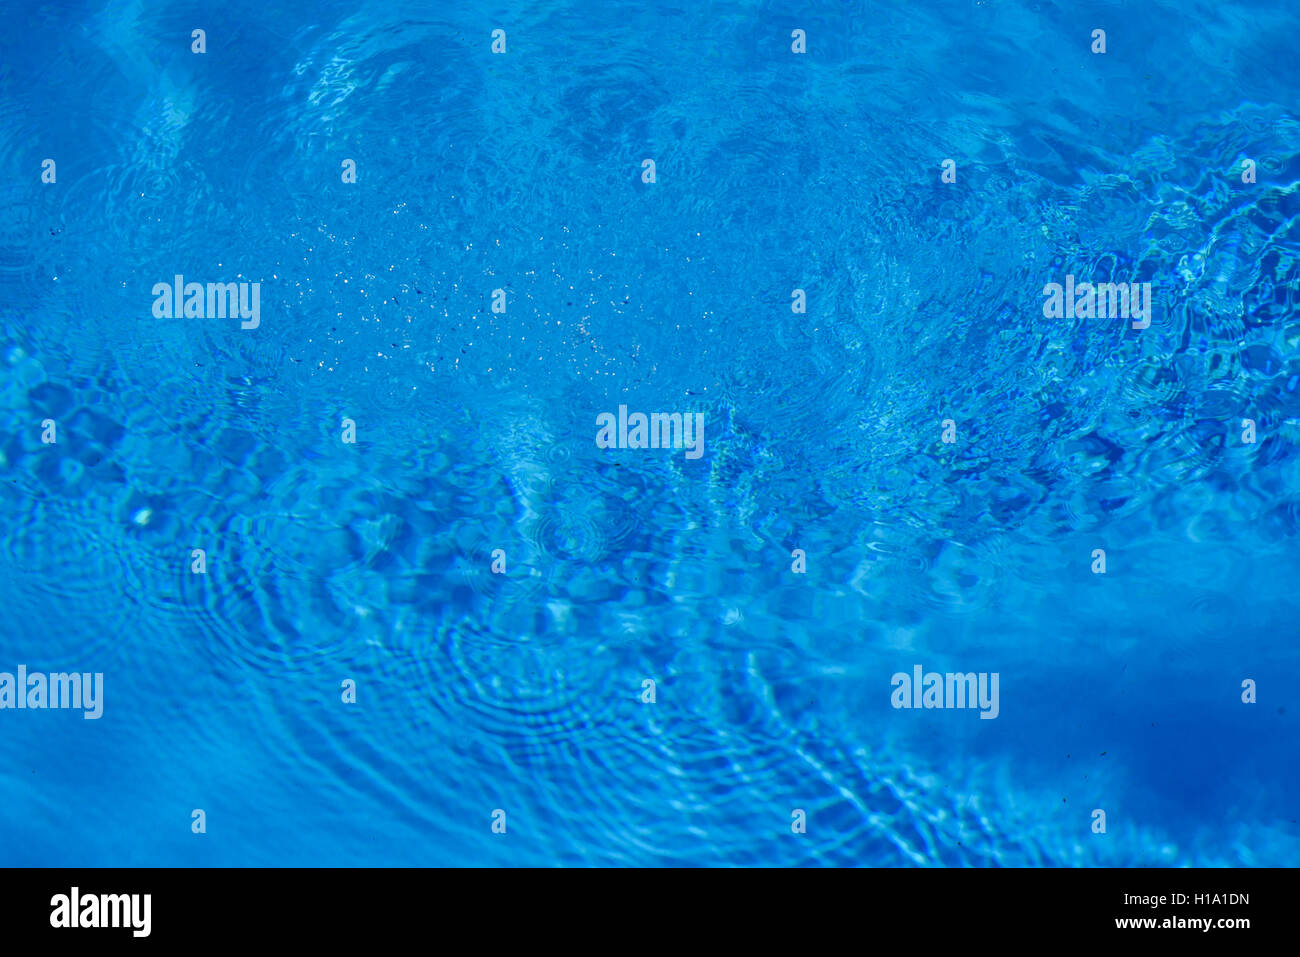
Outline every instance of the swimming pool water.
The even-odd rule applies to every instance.
[[[1300,570],[1300,70],[1293,52],[1300,8],[1286,2],[946,2],[635,4],[632,3],[13,4],[0,48],[0,671],[102,673],[102,715],[89,721],[73,709],[0,709],[0,862],[11,865],[1278,865],[1297,861],[1297,599]],[[1044,287],[1068,281],[1150,284],[1149,327],[1119,316],[1047,315]],[[895,707],[895,676],[931,672],[998,676],[996,707]],[[702,419],[698,448],[633,448],[626,416],[659,412]],[[257,318],[210,311],[206,283],[258,284]],[[187,315],[185,283],[205,284]]]

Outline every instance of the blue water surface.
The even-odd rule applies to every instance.
[[[877,0],[866,3],[147,3],[11,3],[0,50],[0,671],[102,672],[103,717],[62,710],[0,710],[0,863],[11,865],[1287,865],[1298,861],[1300,569],[1300,6],[1286,0],[1100,2]],[[1000,675],[1000,711],[893,708],[891,678],[914,668]],[[1045,317],[1043,286],[1066,279],[1152,283],[1152,321]],[[598,448],[596,416],[619,409],[704,414],[704,451]],[[154,285],[193,282],[260,282],[260,320],[154,316]]]

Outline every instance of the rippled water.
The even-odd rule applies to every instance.
[[[1300,126],[1294,4],[907,2],[839,6],[536,4],[524,12],[474,3],[157,8],[143,3],[16,7],[0,44],[0,596],[0,670],[103,672],[104,715],[0,710],[0,861],[11,864],[1289,864],[1297,860],[1297,577],[1300,573]],[[915,666],[1001,675],[1000,713],[892,709],[890,676]],[[705,413],[705,454],[597,448],[595,415],[618,408]],[[1153,284],[1153,322],[1044,318],[1042,288],[1067,276]],[[154,319],[152,287],[179,274],[197,282],[261,282],[259,328],[228,319]],[[1106,54],[1089,52],[1094,28],[1107,29]],[[1241,159],[1257,160],[1257,183],[1241,182]],[[792,30],[806,30],[808,54],[791,53]]]

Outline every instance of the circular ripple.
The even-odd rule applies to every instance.
[[[606,530],[591,513],[575,513],[567,509],[549,508],[536,523],[532,531],[531,540],[541,552],[553,560],[583,564],[594,564],[609,554],[610,544]]]
[[[33,667],[38,659],[44,668],[60,665],[75,667],[104,658],[110,648],[138,632],[139,602],[124,601],[124,590],[117,584],[126,577],[128,552],[95,537],[103,518],[92,509],[29,499],[24,509],[11,511],[0,544],[0,568],[8,581],[6,613],[16,622],[42,623],[39,646],[28,651]]]
[[[30,188],[11,185],[0,190],[0,221],[6,224],[0,235],[0,283],[5,287],[7,307],[34,311],[50,289],[51,275],[38,251],[49,248],[50,233],[61,228],[55,215],[41,211],[44,203],[35,202]]]
[[[609,688],[610,652],[602,646],[592,646],[576,652],[570,643],[509,638],[464,621],[454,626],[444,626],[437,644],[410,659],[418,675],[415,688],[435,690],[430,701],[470,738],[475,736],[468,726],[488,735],[518,759],[554,762],[557,769],[572,764],[572,753],[556,747],[562,744],[575,744],[595,738],[616,737],[622,732],[616,713],[624,697]]]
[[[196,628],[210,639],[201,643],[206,653],[220,661],[251,666],[262,671],[307,671],[327,661],[344,659],[384,630],[385,596],[374,575],[362,567],[362,547],[351,529],[298,515],[263,515],[231,521],[212,538],[219,544],[207,550],[207,574],[192,574],[188,560],[178,567],[180,597]],[[275,542],[275,550],[262,546],[262,542]]]
[[[550,585],[547,562],[531,560],[526,556],[521,557],[513,536],[503,535],[496,538],[474,537],[466,544],[455,543],[454,549],[455,559],[447,574],[452,583],[468,588],[478,595],[509,604],[532,601]],[[498,548],[504,553],[505,571],[497,573],[492,570]]]

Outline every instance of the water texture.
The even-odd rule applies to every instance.
[[[0,863],[11,865],[1287,865],[1298,861],[1300,489],[1300,7],[1288,2],[950,2],[629,4],[545,3],[18,3],[7,10],[0,60],[0,670],[102,672],[103,717],[63,710],[0,710]],[[914,667],[1000,675],[1000,711],[893,708],[890,678]],[[619,408],[704,414],[704,451],[598,448],[596,416]],[[1152,322],[1044,316],[1045,283],[1150,282]],[[258,327],[231,318],[155,317],[153,285],[185,281],[261,283]]]

